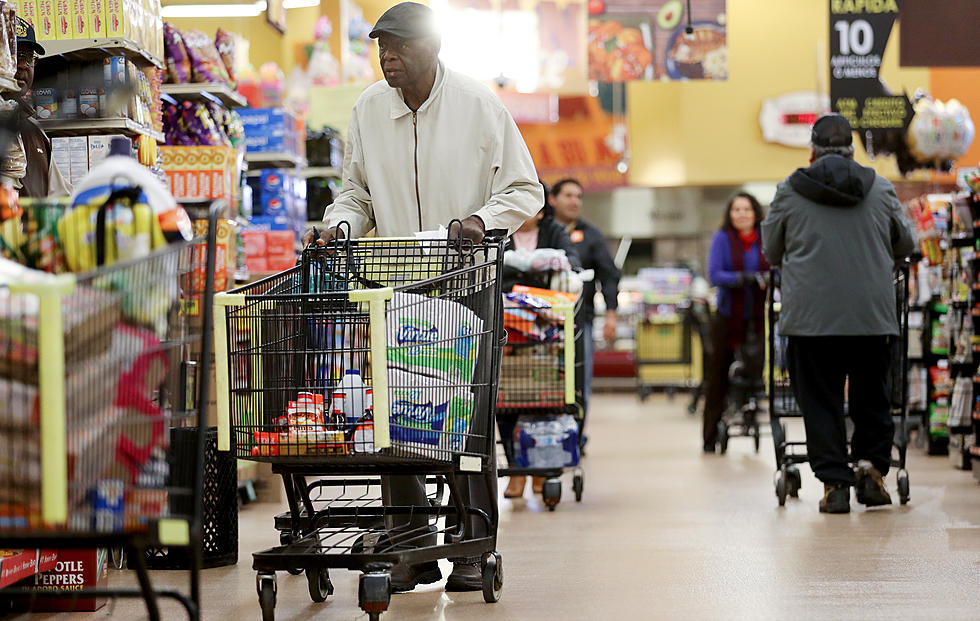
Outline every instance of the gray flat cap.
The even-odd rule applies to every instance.
[[[413,2],[402,2],[388,9],[380,18],[369,35],[372,38],[378,38],[383,32],[406,39],[414,39],[432,36],[439,36],[433,11],[427,6]]]

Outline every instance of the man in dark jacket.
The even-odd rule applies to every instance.
[[[890,340],[899,335],[893,280],[894,265],[914,250],[912,231],[891,182],[853,161],[852,129],[844,116],[824,115],[813,126],[811,167],[799,169],[780,184],[762,228],[764,253],[772,265],[780,267],[782,303],[779,327],[781,334],[788,337],[788,365],[794,391],[804,417],[808,454],[812,469],[825,486],[825,494],[819,505],[821,513],[847,513],[850,509],[850,486],[855,485],[857,501],[868,506],[892,504],[882,478],[889,471],[893,430],[890,400],[885,387],[890,364]],[[858,468],[849,467],[844,413],[845,385],[847,381],[848,411],[855,427],[850,446]]]
[[[603,337],[605,341],[613,341],[616,332],[618,300],[617,301],[620,272],[614,263],[603,234],[599,229],[580,218],[583,190],[581,185],[576,179],[565,179],[554,183],[549,196],[555,220],[564,226],[585,270],[595,270],[594,280],[584,283],[582,295],[583,301],[576,323],[583,327],[584,355],[584,393],[586,410],[591,396],[593,369],[594,342],[593,338],[594,300],[597,281],[605,301],[606,310]]]

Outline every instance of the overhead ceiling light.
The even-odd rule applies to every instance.
[[[320,0],[283,0],[283,7],[286,9],[305,8],[321,6],[319,5],[321,4]]]
[[[265,0],[260,0],[250,4],[204,4],[170,5],[162,7],[162,17],[167,18],[195,18],[218,17],[256,17],[266,12],[267,4]]]

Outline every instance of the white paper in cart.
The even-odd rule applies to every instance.
[[[429,376],[451,384],[462,385],[471,383],[479,347],[479,335],[483,329],[483,322],[476,314],[462,304],[453,301],[414,294],[396,292],[390,302],[386,318],[387,354],[388,365],[393,368]]]
[[[451,459],[451,453],[464,450],[474,411],[474,399],[470,389],[452,386],[432,377],[389,368],[388,373],[390,408],[390,435],[393,447],[424,456],[436,456],[447,460]]]

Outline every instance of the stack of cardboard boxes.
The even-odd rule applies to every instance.
[[[123,38],[133,41],[141,49],[158,58],[163,58],[163,23],[160,0],[17,0],[17,14],[33,25],[38,41],[108,38]]]
[[[305,157],[306,147],[306,134],[304,121],[283,108],[246,108],[238,111],[245,131],[247,152],[251,154],[256,153],[271,153],[284,154],[288,156]]]
[[[52,149],[52,157],[56,165],[66,180],[75,185],[87,174],[89,170],[99,164],[108,155],[111,141],[115,138],[127,138],[120,135],[95,135],[86,137],[56,137],[51,139]]]
[[[202,146],[187,147],[177,146],[160,147],[161,164],[169,183],[169,189],[178,201],[210,201],[224,198],[232,205],[237,204],[240,191],[239,184],[240,172],[242,164],[239,152],[232,147]]]

